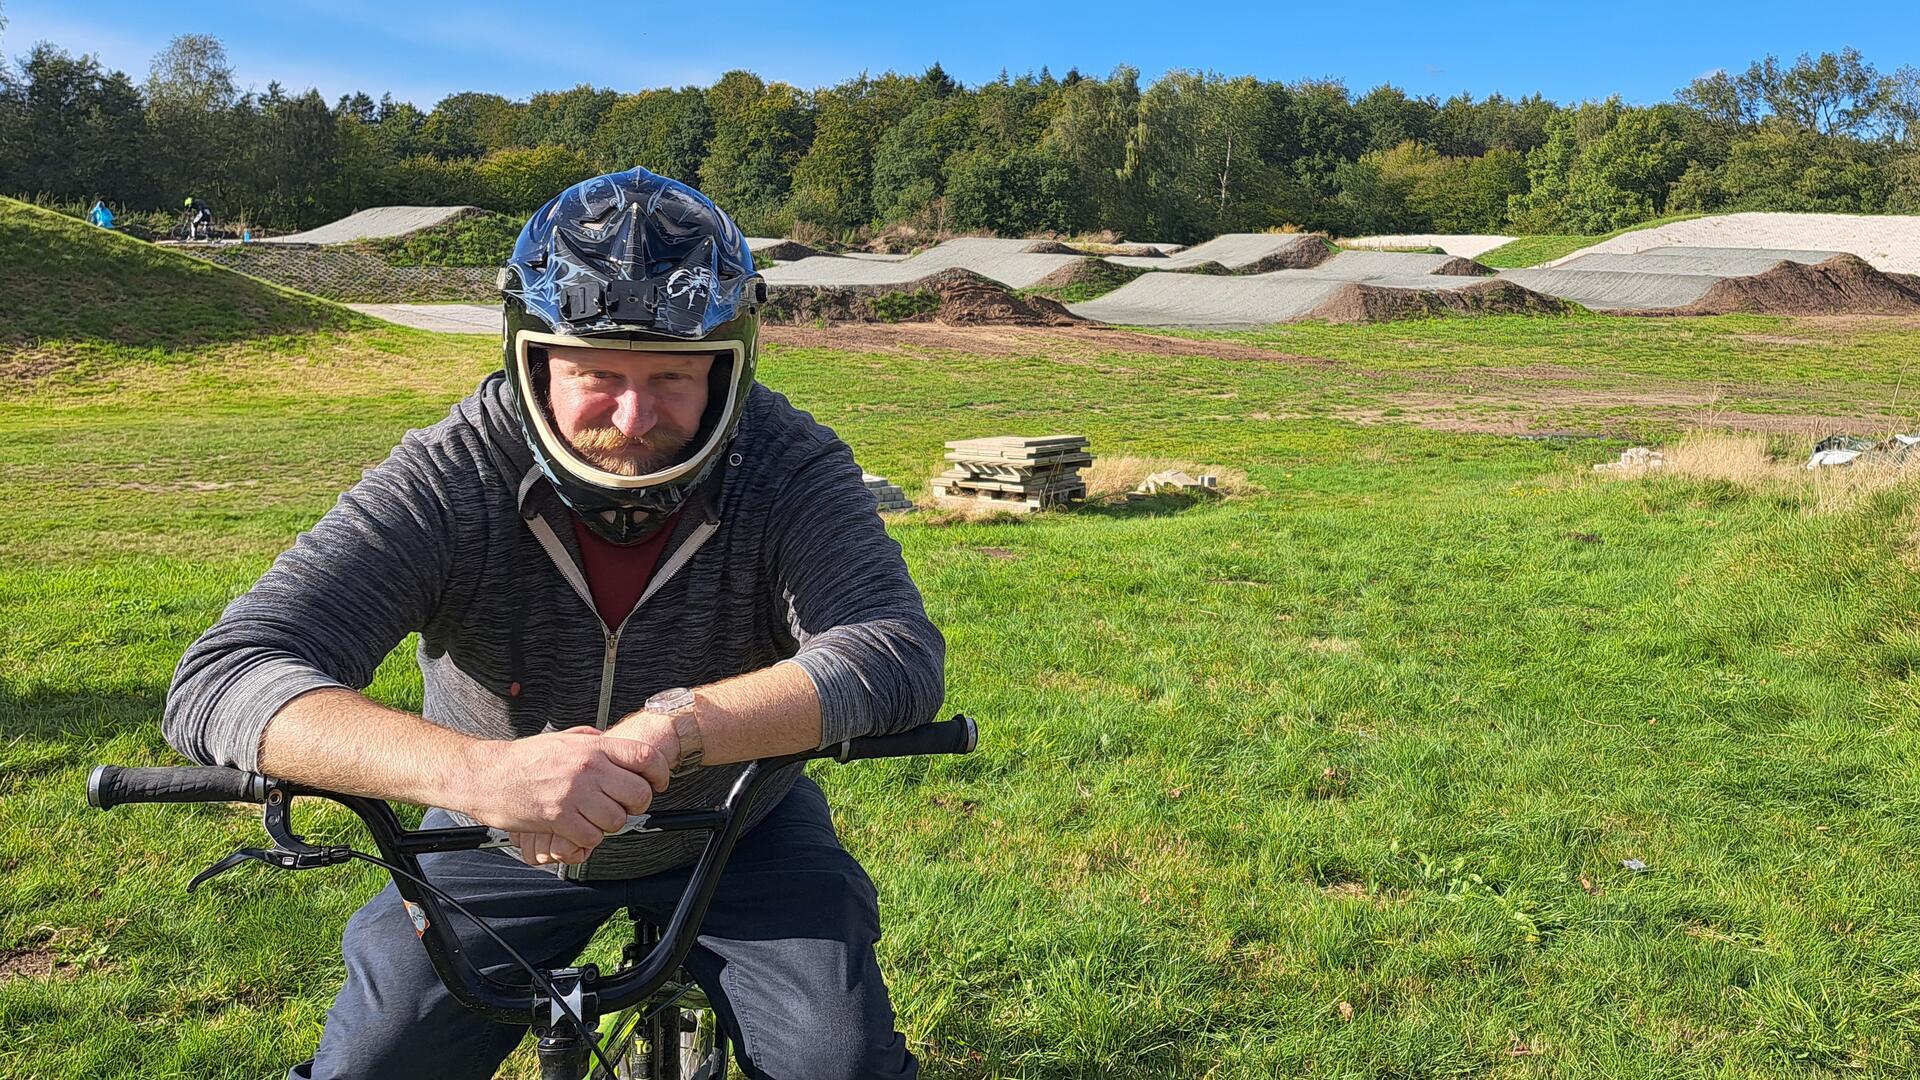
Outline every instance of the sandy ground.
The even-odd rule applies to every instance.
[[[1594,310],[1648,310],[1682,307],[1701,298],[1718,278],[1714,275],[1624,271],[1588,271],[1573,269],[1528,269],[1503,272],[1500,276],[1532,290],[1572,301]]]
[[[401,236],[437,225],[477,209],[469,206],[434,207],[391,206],[372,208],[306,232],[261,239],[263,243],[334,244]]]
[[[1852,253],[1881,270],[1902,273],[1920,273],[1920,216],[1769,213],[1753,212],[1699,218],[1628,233],[1577,252],[1547,265],[1553,268],[1590,254],[1629,254],[1664,247],[1775,248]]]
[[[1239,269],[1286,252],[1302,242],[1302,233],[1244,233],[1223,235],[1163,257],[1139,256],[1110,256],[1109,260],[1117,264],[1155,269],[1174,269],[1214,262],[1229,269]]]
[[[1768,248],[1660,247],[1629,254],[1597,252],[1557,261],[1551,265],[1560,270],[1611,271],[1654,273],[1705,274],[1717,277],[1757,274],[1766,271],[1782,260],[1811,264],[1823,262],[1839,253],[1835,251]]]
[[[1402,234],[1398,235],[1380,235],[1336,240],[1337,244],[1344,248],[1408,248],[1437,247],[1450,256],[1473,258],[1511,242],[1515,238],[1507,236],[1462,234]]]
[[[949,269],[966,269],[1012,288],[1026,288],[1048,275],[1087,256],[1056,254],[1029,254],[1024,251],[1034,241],[971,237],[948,240],[930,249],[900,260],[851,259],[837,256],[818,256],[775,265],[761,272],[771,286],[875,286],[903,284]]]
[[[1116,325],[1236,328],[1271,324],[1307,315],[1346,283],[1363,282],[1394,288],[1417,289],[1457,288],[1483,281],[1480,277],[1441,275],[1433,273],[1455,257],[1446,255],[1347,250],[1310,269],[1274,271],[1237,278],[1172,272],[1146,274],[1100,297],[1068,307],[1079,317]]]

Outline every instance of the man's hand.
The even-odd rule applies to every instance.
[[[606,730],[607,737],[637,742],[650,747],[659,755],[669,771],[678,766],[681,753],[673,718],[644,710],[630,714]],[[665,790],[665,784],[656,785],[656,791]]]
[[[625,826],[628,816],[646,813],[655,792],[667,788],[669,762],[649,741],[608,737],[590,726],[518,739],[478,741],[468,749],[460,798],[447,804],[488,825],[507,830],[527,861],[537,864],[582,862],[606,835]]]

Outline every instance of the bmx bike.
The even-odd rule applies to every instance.
[[[671,916],[659,927],[630,911],[635,933],[615,970],[603,973],[594,965],[541,969],[529,962],[482,920],[425,878],[419,855],[507,846],[506,833],[483,825],[411,830],[404,828],[391,805],[382,800],[336,793],[229,768],[195,766],[130,768],[100,764],[89,775],[87,800],[99,810],[137,803],[246,802],[261,804],[271,848],[243,847],[195,876],[187,889],[251,860],[284,870],[309,870],[360,859],[386,870],[400,893],[438,977],[461,1004],[498,1022],[533,1028],[541,1080],[719,1080],[728,1074],[729,1045],[710,1004],[684,966],[734,845],[762,788],[781,768],[814,760],[848,761],[973,751],[977,741],[976,724],[964,715],[901,733],[853,739],[825,749],[748,762],[720,804],[709,809],[660,812],[632,817],[622,833],[704,831],[709,835]],[[359,816],[378,850],[378,856],[343,845],[313,845],[292,829],[291,804],[300,796],[332,800]],[[494,941],[529,978],[528,984],[509,982],[473,964],[446,919],[448,909],[461,915]]]

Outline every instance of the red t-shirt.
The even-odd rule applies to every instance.
[[[618,545],[594,533],[575,512],[568,515],[582,555],[584,573],[598,613],[609,629],[617,628],[633,609],[650,582],[678,519],[678,512],[648,539],[632,545]]]

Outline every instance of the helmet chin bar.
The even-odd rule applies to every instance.
[[[728,432],[724,418],[735,414],[740,380],[728,379],[728,399],[717,413],[724,420],[711,426],[699,448],[676,463],[643,475],[631,476],[603,469],[579,455],[555,427],[546,410],[535,403],[525,411],[546,458],[577,481],[600,490],[612,509],[653,516],[655,512],[626,508],[622,494],[635,494],[675,481],[697,470],[705,460],[718,451]],[[534,382],[528,347],[556,345],[638,352],[729,354],[736,373],[746,357],[746,344],[736,340],[688,342],[643,340],[621,337],[578,337],[524,330],[514,335],[513,354],[521,385],[532,389]],[[607,523],[589,520],[591,527]],[[583,517],[599,517],[583,510]]]
[[[594,512],[580,513],[580,520],[594,533],[616,544],[629,544],[636,543],[652,535],[671,517],[673,512],[622,507]]]

